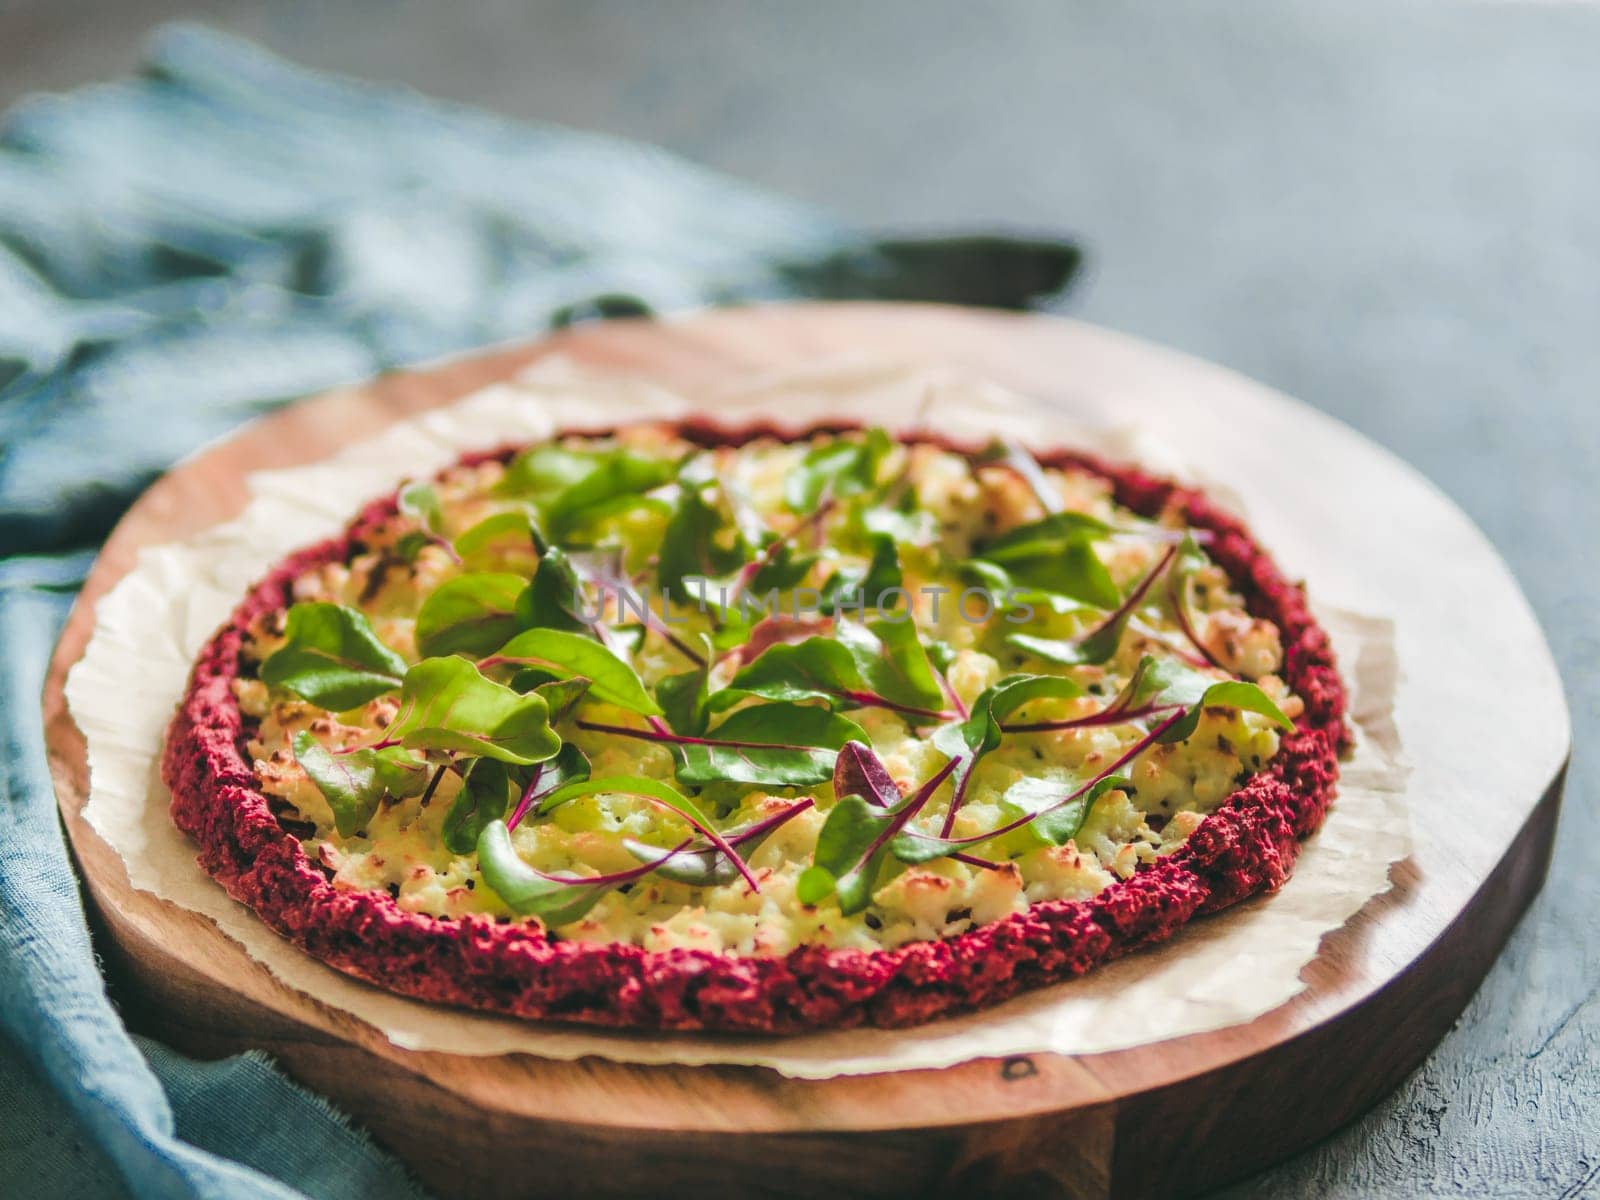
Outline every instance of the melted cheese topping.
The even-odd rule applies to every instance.
[[[795,893],[835,796],[827,784],[804,790],[715,785],[697,798],[722,829],[741,828],[810,796],[816,806],[785,823],[746,858],[760,885],[688,886],[652,874],[606,894],[583,918],[553,931],[565,939],[778,956],[808,943],[872,949],[955,935],[1046,900],[1087,898],[1182,844],[1204,817],[1278,750],[1276,727],[1255,713],[1209,705],[1190,738],[1149,747],[1123,769],[1133,786],[1106,793],[1094,804],[1075,839],[1054,847],[1022,829],[970,848],[993,869],[947,857],[911,867],[889,858],[867,909],[846,917],[832,900],[806,906]],[[1103,664],[1065,667],[1033,657],[1004,641],[1014,631],[1057,640],[1091,631],[1107,614],[1071,603],[1039,607],[1025,627],[984,611],[954,567],[979,542],[1046,515],[1039,498],[1019,474],[928,445],[894,446],[879,472],[910,487],[915,503],[879,513],[895,535],[914,618],[926,643],[944,643],[949,686],[968,706],[990,685],[1012,673],[1067,674],[1086,689],[1081,698],[1030,702],[1007,723],[1057,722],[1095,712],[1119,692],[1142,656],[1196,658],[1160,587],[1151,588],[1113,656]],[[281,611],[253,628],[235,690],[241,709],[259,724],[247,744],[263,788],[278,804],[281,818],[339,888],[387,890],[404,909],[445,916],[482,912],[518,920],[483,881],[475,857],[449,851],[441,829],[462,781],[447,769],[430,796],[384,801],[365,828],[346,838],[336,831],[329,806],[289,749],[301,729],[335,750],[374,742],[397,711],[392,695],[350,712],[332,714],[254,677],[255,666],[282,643]],[[438,543],[409,556],[397,551],[418,520],[399,515],[367,539],[359,555],[306,572],[292,587],[296,601],[328,601],[359,608],[382,640],[409,661],[416,660],[414,618],[430,591],[467,569],[532,573],[539,559],[526,540],[503,539],[458,562]],[[525,862],[543,871],[582,876],[638,867],[623,838],[667,848],[691,832],[677,816],[638,797],[604,794],[579,799],[514,829],[512,843]],[[1130,723],[1008,735],[977,767],[953,826],[955,836],[979,835],[1016,817],[1001,801],[1018,780],[1060,781],[1064,795],[1135,745],[1146,729]],[[824,515],[793,513],[784,502],[785,482],[810,445],[765,439],[707,452],[722,488],[769,528],[785,533],[811,518],[806,537],[820,557],[797,587],[820,587],[837,568],[864,569],[867,557],[845,506]],[[1275,674],[1282,659],[1277,628],[1248,614],[1221,569],[1209,564],[1193,574],[1190,619],[1200,643],[1229,673],[1255,682],[1293,719],[1301,706]],[[1049,469],[1043,475],[1063,506],[1134,532],[1101,539],[1093,547],[1124,593],[1150,572],[1173,541],[1159,527],[1181,528],[1175,515],[1149,523],[1113,503],[1109,482],[1087,471]],[[906,795],[938,771],[947,758],[907,716],[884,708],[847,709]],[[666,745],[578,728],[570,716],[555,728],[589,755],[595,778],[621,773],[674,782],[674,757]],[[495,493],[506,467],[492,463],[449,471],[436,482],[446,538],[515,505]],[[602,520],[584,536],[621,549],[630,572],[648,568],[665,526],[661,508],[640,506]],[[567,439],[568,448],[627,447],[676,458],[694,450],[666,429],[643,425],[604,439]],[[664,638],[645,634],[632,662],[647,686],[690,665]],[[954,791],[947,780],[910,826],[937,835]],[[589,722],[638,725],[634,715],[586,698],[576,712]],[[711,621],[691,608],[674,611],[675,630],[688,641]],[[724,686],[740,664],[731,652],[712,670],[712,687]],[[637,617],[612,613],[621,632]]]

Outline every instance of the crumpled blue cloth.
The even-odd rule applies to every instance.
[[[780,297],[931,299],[1019,308],[1063,290],[1079,259],[1070,243],[985,238],[877,242],[824,215],[639,145],[563,129],[528,126],[388,88],[339,81],[298,69],[242,42],[193,27],[162,31],[139,78],[24,103],[0,127],[0,1001],[0,1191],[36,1196],[128,1194],[143,1197],[423,1196],[399,1165],[322,1100],[298,1087],[258,1054],[202,1064],[127,1033],[105,991],[55,810],[40,732],[39,694],[50,649],[99,541],[141,488],[176,458],[280,402],[403,364],[581,319]]]

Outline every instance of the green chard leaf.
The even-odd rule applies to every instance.
[[[831,895],[836,896],[842,914],[849,915],[861,911],[870,904],[877,876],[885,857],[884,847],[868,855],[874,842],[884,835],[894,820],[893,815],[871,805],[860,795],[848,795],[838,800],[830,811],[819,834],[811,865],[802,872],[796,882],[796,897],[804,904],[815,907]]]
[[[580,482],[596,468],[597,452],[568,449],[554,443],[541,443],[518,453],[507,466],[505,474],[495,488],[496,494],[528,499],[537,502],[545,502]]]
[[[732,677],[726,688],[711,695],[711,708],[719,708],[751,695],[788,702],[822,698],[840,707],[882,705],[921,712],[941,711],[945,697],[911,620],[881,621],[865,626],[842,620],[836,625],[837,637],[812,637],[797,643],[775,643]]]
[[[828,813],[818,839],[811,866],[805,869],[796,881],[796,896],[805,904],[815,906],[831,894],[836,896],[841,912],[848,916],[869,906],[878,875],[893,846],[906,839],[897,834],[917,814],[960,763],[954,759],[895,807],[886,809],[858,794],[842,796]],[[877,757],[864,744],[856,757],[867,778],[877,774],[867,764]]]
[[[547,815],[573,800],[600,794],[619,794],[651,800],[679,815],[692,824],[709,824],[708,819],[693,801],[663,781],[640,776],[613,775],[596,778],[585,778],[572,780],[546,795],[539,808],[539,816]]]
[[[561,538],[577,527],[590,521],[610,518],[641,505],[665,510],[664,502],[649,501],[641,494],[668,483],[676,474],[676,464],[668,460],[643,457],[628,451],[619,450],[601,456],[591,471],[544,502],[541,507],[552,537]]]
[[[511,664],[544,670],[559,678],[581,678],[589,681],[589,695],[597,700],[648,716],[661,715],[662,709],[649,695],[633,668],[597,641],[579,634],[555,629],[532,629],[518,635],[505,644],[485,665]]]
[[[1235,679],[1217,679],[1180,661],[1144,655],[1121,691],[1098,712],[1060,723],[1047,724],[1042,728],[1066,728],[1078,725],[1104,725],[1138,721],[1161,722],[1160,743],[1180,742],[1193,734],[1204,711],[1211,706],[1258,713],[1287,731],[1295,727],[1265,692],[1253,683]],[[935,737],[936,744],[944,733],[941,729]]]
[[[327,801],[334,815],[336,828],[342,837],[351,837],[361,831],[371,819],[385,795],[401,798],[421,794],[427,787],[431,772],[429,766],[398,747],[379,749],[363,748],[342,753],[329,751],[308,732],[303,730],[295,736],[293,748],[296,759]]]
[[[516,805],[507,821],[508,826],[514,828],[530,811],[537,812],[544,799],[557,790],[575,782],[589,779],[592,774],[592,764],[586,755],[573,743],[565,741],[555,757],[528,768],[527,776],[517,797]]]
[[[609,776],[603,778],[581,780],[565,785],[547,796],[541,803],[540,814],[544,815],[575,799],[598,794],[620,794],[648,800],[676,815],[710,843],[711,850],[719,853],[735,871],[751,884],[752,890],[760,890],[737,852],[693,800],[661,781],[638,776]],[[688,849],[687,842],[678,849]]]
[[[564,925],[580,919],[604,897],[609,889],[604,880],[581,884],[550,878],[528,866],[515,851],[506,822],[493,819],[483,827],[476,846],[478,866],[485,883],[513,912],[523,916],[537,916],[549,926]]]
[[[694,833],[674,848],[663,850],[633,842],[629,850],[645,860],[640,867],[607,875],[575,879],[549,876],[530,867],[515,853],[505,821],[494,821],[485,826],[478,840],[478,861],[486,883],[512,910],[524,915],[538,915],[550,926],[568,923],[584,915],[611,887],[667,866],[668,871],[689,869],[691,862],[674,860],[692,845],[695,834],[705,838],[714,852],[755,888],[756,882],[733,847],[692,800],[659,781],[635,776],[613,776],[567,782],[544,797],[538,811],[543,816],[578,798],[601,794],[621,794],[648,800],[672,812],[688,824]],[[701,867],[709,861],[701,857]]]
[[[836,637],[849,650],[870,690],[896,705],[938,711],[945,705],[944,691],[923,647],[913,621],[907,616],[897,620],[884,619],[868,623],[865,627],[848,620],[837,621]]]
[[[1101,627],[1095,631],[1095,637],[1083,639],[1072,638],[1060,639],[1045,638],[1027,634],[1012,634],[1004,638],[1007,644],[1047,662],[1063,665],[1102,664],[1115,654],[1115,645],[1106,653],[1106,639],[1094,640],[1105,629]]]
[[[621,843],[627,851],[642,862],[652,864],[653,873],[667,879],[692,886],[717,886],[731,883],[740,878],[737,869],[724,854],[714,848],[686,848],[678,850],[668,850],[631,838],[624,838]],[[746,842],[746,851],[753,853],[765,839],[765,834]]]
[[[490,822],[503,819],[513,796],[519,794],[526,781],[505,763],[494,759],[480,758],[473,761],[463,777],[462,785],[442,825],[442,840],[451,852],[460,855],[471,853],[475,850],[484,827]]]
[[[1186,709],[1184,717],[1164,732],[1160,742],[1181,742],[1192,735],[1205,709],[1213,706],[1230,708],[1255,713],[1267,718],[1284,730],[1292,730],[1294,725],[1272,700],[1256,684],[1239,680],[1212,682],[1192,701],[1187,700],[1188,691],[1182,692]],[[1178,693],[1163,693],[1162,700],[1177,700]]]
[[[1191,584],[1193,575],[1210,563],[1190,531],[1180,544],[1168,578],[1167,594],[1174,618],[1193,647],[1206,661],[1220,669],[1225,669],[1211,650],[1198,636],[1190,609]]]
[[[1179,742],[1192,735],[1205,708],[1215,706],[1253,712],[1266,717],[1285,731],[1295,726],[1257,684],[1235,679],[1219,680],[1176,659],[1158,659],[1147,655],[1142,658],[1120,693],[1105,707],[1108,712],[1138,712],[1183,709],[1183,717],[1165,730],[1160,739],[1164,743]]]
[[[954,738],[963,752],[969,755],[969,768],[976,765],[977,758],[998,746],[1002,736],[1001,722],[1031,701],[1043,699],[1072,699],[1084,695],[1084,689],[1071,679],[1061,676],[1018,674],[1003,679],[986,689],[972,705],[968,718],[962,722],[942,727],[935,734],[935,744]]]
[[[846,601],[859,599],[863,606],[876,607],[878,601],[885,593],[903,586],[903,575],[900,563],[898,546],[894,537],[886,533],[872,532],[865,538],[871,550],[871,558],[864,568],[841,568],[832,574],[822,588],[819,611],[831,615],[843,607],[851,607]]]
[[[1113,609],[1122,601],[1121,593],[1095,551],[1093,543],[1110,532],[1109,526],[1096,518],[1076,512],[1059,512],[1012,530],[984,546],[974,557],[977,562],[1000,568],[1011,583],[1021,588],[1057,593],[1106,609]]]
[[[986,543],[981,556],[992,561],[1001,561],[1010,556],[1030,556],[1042,548],[1065,542],[1100,539],[1111,532],[1111,527],[1105,522],[1091,515],[1074,511],[1060,511],[1016,527]]]
[[[743,565],[750,557],[749,546],[722,505],[708,500],[709,481],[697,482],[691,477],[682,486],[677,505],[666,526],[658,558],[659,583],[665,593],[681,601],[700,601],[701,593],[689,581],[697,579],[714,581]]]
[[[512,687],[519,692],[535,691],[546,700],[550,722],[553,726],[570,715],[577,705],[591,690],[592,681],[581,676],[568,679],[548,678],[537,681],[531,689],[517,686],[539,670],[538,668],[527,668],[512,679]]]
[[[547,701],[537,692],[524,695],[485,677],[475,665],[463,658],[452,656],[424,660],[407,670],[402,684],[400,710],[384,732],[410,749],[428,749],[492,758],[515,764],[529,764],[550,758],[560,750],[561,740],[549,726]]]
[[[1023,779],[1012,785],[1001,798],[1000,806],[1008,821],[1032,813],[1040,814],[1024,828],[1038,840],[1039,844],[1060,845],[1077,836],[1095,803],[1109,791],[1132,788],[1132,781],[1123,776],[1113,775],[1098,780],[1089,789],[1065,804],[1060,804],[1061,799],[1081,785],[1038,778]]]
[[[519,598],[529,585],[523,577],[511,573],[473,572],[445,581],[426,598],[418,614],[415,631],[419,653],[426,658],[455,654],[479,657],[490,653],[524,628],[519,612]]]
[[[544,541],[527,509],[517,508],[493,514],[466,529],[453,542],[458,555],[469,564],[485,561],[497,562],[515,556],[519,558],[536,554]]]
[[[579,574],[569,555],[559,547],[551,545],[543,552],[531,582],[518,599],[517,614],[520,629],[544,628],[572,631],[588,630]]]
[[[423,482],[406,485],[398,493],[397,506],[400,513],[417,521],[423,532],[431,538],[442,538],[443,510],[437,490],[433,484]]]
[[[940,537],[939,520],[934,514],[920,507],[916,490],[908,485],[900,489],[898,497],[878,503],[881,497],[876,494],[860,496],[850,506],[849,527],[870,546],[877,537],[889,537],[895,544],[926,549],[936,546]],[[886,490],[895,490],[893,483]]]
[[[796,551],[792,542],[784,541],[770,558],[761,564],[749,581],[749,591],[760,594],[773,590],[784,591],[794,588],[804,580],[820,557],[816,554],[802,554]]]
[[[655,686],[655,697],[671,729],[680,735],[695,736],[704,733],[710,717],[710,696],[709,689],[710,667],[715,657],[709,636],[702,634],[703,662],[689,671],[663,678]]]
[[[812,637],[797,643],[775,643],[735,674],[726,688],[714,695],[713,704],[724,703],[751,695],[773,700],[796,701],[811,699],[845,700],[866,695],[868,687],[854,656],[840,641],[826,637]]]
[[[295,604],[288,612],[285,644],[263,662],[259,674],[262,682],[291,691],[311,702],[332,711],[349,710],[396,688],[407,670],[404,659],[380,641],[364,614],[353,608],[319,602]]]
[[[1134,587],[1108,617],[1086,633],[1071,639],[1059,640],[1039,638],[1024,634],[1013,634],[1006,639],[1009,644],[1047,661],[1065,665],[1100,664],[1110,660],[1117,652],[1128,624],[1157,580],[1178,557],[1180,548],[1172,547]]]
[[[677,778],[685,787],[700,787],[719,782],[734,782],[766,786],[799,787],[830,781],[839,749],[850,740],[867,741],[866,733],[856,724],[823,708],[802,704],[776,702],[738,710],[705,736],[711,744],[683,744],[673,746],[678,759]]]
[[[740,877],[739,867],[717,846],[703,843],[671,850],[663,855],[663,848],[626,837],[622,844],[635,857],[651,866],[656,875],[692,886],[715,886],[730,883]],[[776,815],[762,818],[740,829],[725,831],[723,836],[727,843],[738,848],[742,855],[748,856],[756,852],[769,837],[792,818],[812,808],[815,802],[808,798],[796,802]]]
[[[801,513],[811,513],[826,494],[838,499],[871,490],[876,484],[879,467],[893,448],[893,441],[882,428],[871,428],[857,438],[842,437],[826,439],[810,449],[785,479],[785,499],[791,509]]]

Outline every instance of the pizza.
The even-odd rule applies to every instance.
[[[371,503],[343,533],[273,566],[200,653],[161,760],[176,823],[197,841],[202,868],[276,930],[328,965],[409,997],[529,1018],[627,1027],[781,1033],[862,1025],[903,1026],[992,1004],[1167,938],[1191,919],[1280,885],[1330,805],[1346,740],[1344,685],[1301,587],[1286,580],[1240,521],[1197,490],[1089,456],[841,425],[794,431],[695,422],[630,424],[472,456]]]

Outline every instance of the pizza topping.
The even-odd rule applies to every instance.
[[[564,439],[403,488],[395,515],[373,527],[349,562],[306,572],[283,619],[253,625],[236,687],[264,791],[281,801],[337,887],[397,890],[402,908],[448,916],[475,910],[540,922],[567,938],[779,955],[806,943],[878,947],[955,934],[1043,900],[1085,897],[1179,846],[1242,778],[1264,767],[1302,705],[1275,674],[1283,657],[1276,627],[1251,615],[1176,512],[1148,521],[1117,505],[1099,475],[1044,467],[1016,445],[971,457],[871,430],[703,449],[664,427],[641,426],[606,437]]]

